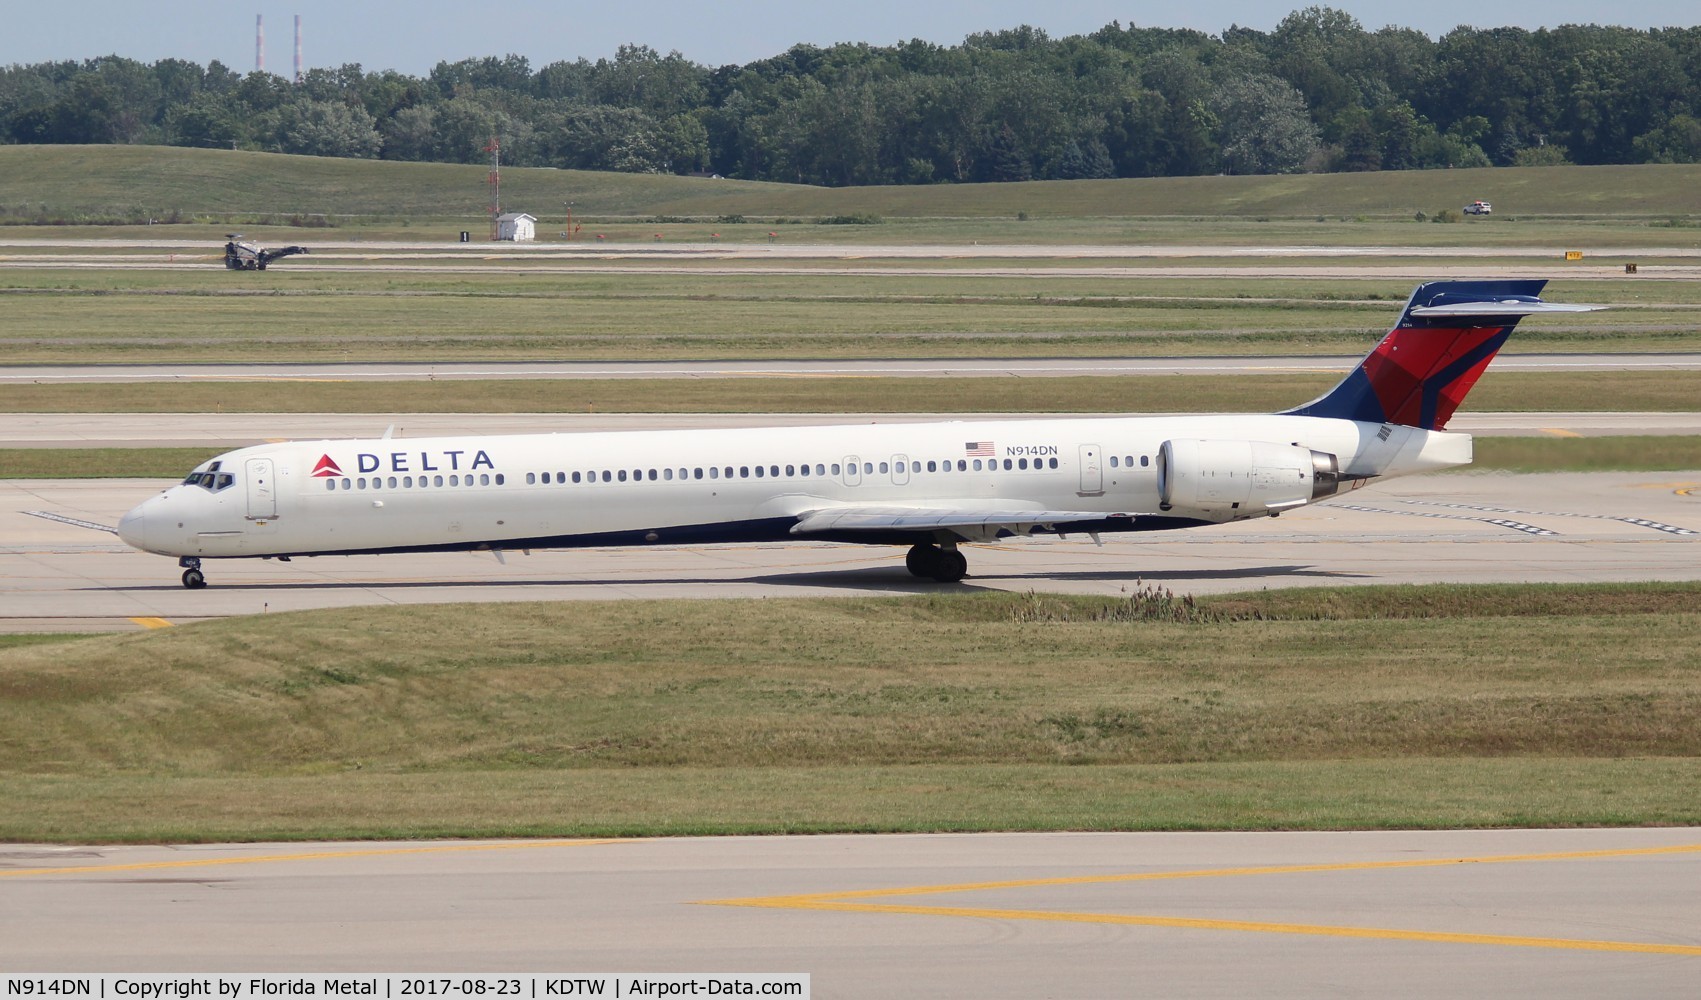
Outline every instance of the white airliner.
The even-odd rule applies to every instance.
[[[796,539],[908,546],[907,568],[918,577],[955,583],[968,571],[959,544],[1015,536],[1175,529],[1278,515],[1372,480],[1468,464],[1473,454],[1470,435],[1445,432],[1447,421],[1523,315],[1602,308],[1541,302],[1541,280],[1436,281],[1417,288],[1393,330],[1329,394],[1280,414],[1021,419],[834,426],[347,440],[267,444],[223,453],[123,516],[117,534],[137,549],[178,558],[185,587],[203,587],[205,559],[770,541]]]

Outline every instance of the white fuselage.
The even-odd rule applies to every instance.
[[[209,558],[555,546],[755,541],[790,537],[802,515],[837,509],[953,512],[966,510],[1102,512],[1117,523],[1075,530],[1142,530],[1225,522],[1278,513],[1310,499],[1261,502],[1257,480],[1236,499],[1219,501],[1208,489],[1164,505],[1159,491],[1159,452],[1167,441],[1265,442],[1335,455],[1343,483],[1427,471],[1470,462],[1470,436],[1337,419],[1271,415],[1021,419],[746,429],[691,430],[294,442],[242,448],[203,463],[189,479],[138,505],[119,524],[125,542],[150,552],[188,558]],[[834,540],[900,544],[912,539],[889,532],[828,532],[814,536]]]

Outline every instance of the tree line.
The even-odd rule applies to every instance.
[[[691,173],[833,186],[1561,164],[1701,162],[1701,28],[1635,29],[1589,25],[1537,30],[1461,27],[1437,39],[1404,27],[1368,31],[1342,10],[1313,6],[1291,13],[1269,32],[1234,26],[1220,34],[1110,24],[1090,34],[1054,39],[1032,26],[977,34],[952,47],[916,40],[894,45],[798,46],[766,60],[711,68],[640,45],[622,46],[612,58],[555,62],[534,71],[522,56],[441,62],[424,78],[352,65],[307,71],[302,81],[173,59],[146,64],[120,56],[0,68],[0,141],[12,143],[135,143],[454,163],[487,162],[489,138],[499,136],[504,164],[617,171]]]

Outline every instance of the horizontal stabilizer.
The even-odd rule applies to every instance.
[[[1416,317],[1457,319],[1471,317],[1479,317],[1500,319],[1548,313],[1578,313],[1604,310],[1609,307],[1603,305],[1556,303],[1538,301],[1509,300],[1498,302],[1459,302],[1428,306],[1413,306],[1408,313]]]

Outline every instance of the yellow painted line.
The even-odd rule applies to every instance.
[[[989,919],[1122,925],[1372,939],[1593,951],[1701,956],[1701,946],[1688,945],[1420,931],[1384,928],[1275,923],[1155,916],[950,907],[939,907],[821,902],[795,908],[851,912],[932,915]]]
[[[147,629],[156,629],[172,627],[173,623],[162,618],[154,617],[132,617],[128,620]]]
[[[1583,436],[1579,433],[1559,428],[1541,428],[1542,433],[1555,437],[1562,438],[1580,438]]]
[[[0,870],[0,877],[13,877],[104,873],[220,866],[439,853],[474,852],[605,845],[629,842],[621,839],[585,839],[576,840],[521,841],[486,844],[454,844],[399,848],[308,852],[284,854],[195,859],[110,865],[90,865],[44,868]]]
[[[1002,889],[1256,875],[1352,871],[1451,866],[1465,864],[1490,864],[1694,853],[1701,853],[1701,843],[1668,847],[1477,857],[1250,867],[1071,877],[895,888],[740,900],[712,901],[732,905],[766,905],[769,900],[816,901],[980,891]]]
[[[1022,888],[1123,883],[1180,879],[1399,869],[1671,855],[1701,853],[1701,843],[1663,847],[1390,861],[1244,867],[919,886],[800,895],[700,901],[706,905],[931,915],[1001,919],[1131,925],[1512,946],[1701,956],[1701,946],[1436,932],[1395,929],[1212,920],[1160,916],[946,907],[860,902],[856,900]]]

